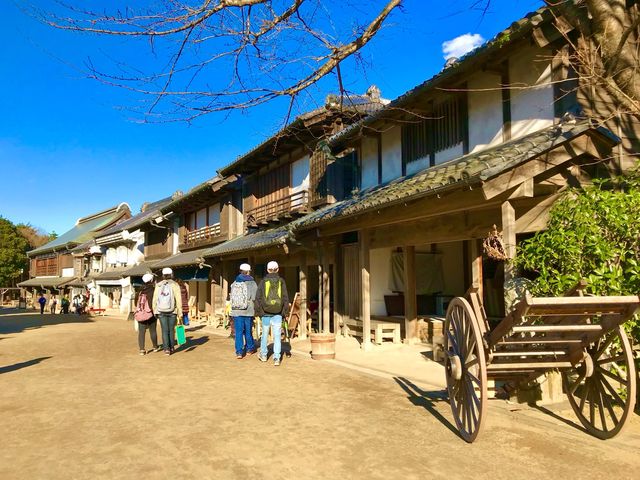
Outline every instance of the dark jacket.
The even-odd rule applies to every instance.
[[[139,294],[138,299],[136,303],[136,309],[139,302],[140,294],[145,293],[149,306],[153,312],[152,304],[155,291],[155,287],[153,283],[145,284],[142,288]],[[145,322],[156,321],[155,315]]]
[[[259,284],[255,302],[255,314],[260,317],[264,316],[277,315],[273,313],[265,313],[264,309],[266,306],[266,301],[265,282],[269,280],[278,279],[282,285],[282,303],[283,307],[280,313],[285,318],[288,314],[290,306],[286,284],[283,278],[282,278],[276,273],[268,273]]]

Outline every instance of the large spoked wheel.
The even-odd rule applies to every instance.
[[[636,393],[636,377],[632,349],[623,327],[620,326],[589,346],[584,360],[574,368],[562,373],[565,392],[576,415],[588,432],[601,439],[609,439],[618,434],[624,426],[629,414],[634,410]]]
[[[446,376],[449,398],[454,418],[458,429],[463,439],[470,443],[474,441],[480,431],[485,413],[487,400],[487,371],[481,332],[477,320],[469,303],[464,298],[456,297],[450,303],[446,314],[444,339]]]

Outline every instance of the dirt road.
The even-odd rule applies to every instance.
[[[541,478],[636,478],[640,469],[640,419],[636,416],[620,437],[605,442],[592,438],[561,418],[530,408],[499,401],[491,402],[485,431],[474,445],[465,444],[455,433],[448,404],[441,392],[428,392],[400,378],[394,381],[368,376],[341,367],[294,356],[279,367],[260,363],[255,356],[236,361],[230,340],[198,330],[189,333],[190,346],[170,357],[157,353],[139,357],[132,324],[118,318],[81,319],[74,316],[0,313],[0,429],[3,441],[0,450],[0,479],[242,479],[253,478],[276,479],[401,479],[479,478],[498,479]]]

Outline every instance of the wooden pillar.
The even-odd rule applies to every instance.
[[[228,291],[229,285],[227,279],[228,269],[227,262],[221,260],[221,286],[222,292],[223,312],[226,305],[226,301],[228,297]]]
[[[480,243],[481,241],[477,239],[471,239],[470,244],[471,277],[471,285],[477,288],[480,299],[483,299],[483,282],[482,259],[482,249]]]
[[[324,252],[322,266],[322,318],[323,320],[322,325],[322,331],[325,333],[330,333],[331,318],[330,317],[330,265],[328,255]]]
[[[371,350],[372,346],[371,341],[371,328],[370,307],[370,231],[365,229],[359,232],[359,251],[361,274],[361,286],[362,290],[361,299],[361,306],[360,310],[363,329],[363,338],[362,349],[365,351]]]
[[[332,261],[333,266],[331,288],[333,295],[333,317],[334,333],[337,335],[339,331],[341,322],[341,313],[339,298],[339,278],[338,280],[339,270],[338,266],[340,263],[340,246],[338,241],[334,249],[333,262]]]
[[[404,272],[404,300],[405,322],[405,343],[409,344],[413,344],[417,343],[417,307],[416,284],[415,253],[415,246],[403,246]]]
[[[307,260],[305,254],[299,268],[299,281],[300,289],[299,287],[300,299],[300,317],[299,338],[303,339],[307,339],[307,267]]]
[[[505,201],[502,205],[502,233],[505,252],[507,259],[504,263],[504,288],[505,310],[505,316],[509,313],[510,308],[508,298],[513,297],[512,291],[513,289],[513,280],[515,276],[515,268],[513,262],[515,255],[516,247],[515,218],[515,210],[509,201]]]

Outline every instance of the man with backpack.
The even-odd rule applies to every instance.
[[[274,260],[267,263],[267,274],[259,285],[255,303],[255,314],[261,317],[262,325],[261,347],[260,348],[259,360],[263,362],[267,362],[267,343],[270,327],[271,329],[274,342],[273,351],[274,365],[279,367],[281,352],[281,332],[283,316],[288,314],[289,306],[289,302],[286,284],[283,278],[278,275],[279,265]]]
[[[178,317],[182,312],[182,305],[181,294],[179,286],[172,278],[173,272],[171,268],[163,268],[162,272],[163,278],[156,286],[153,297],[152,309],[156,317],[159,319],[162,331],[163,345],[165,355],[170,355],[174,352],[175,338],[175,331],[176,321]]]
[[[250,355],[256,352],[255,344],[252,333],[253,319],[255,314],[254,305],[258,286],[250,274],[251,268],[249,264],[244,263],[239,266],[240,273],[230,287],[230,298],[231,310],[230,315],[233,319],[235,334],[235,344],[236,358],[241,359],[246,355]]]

